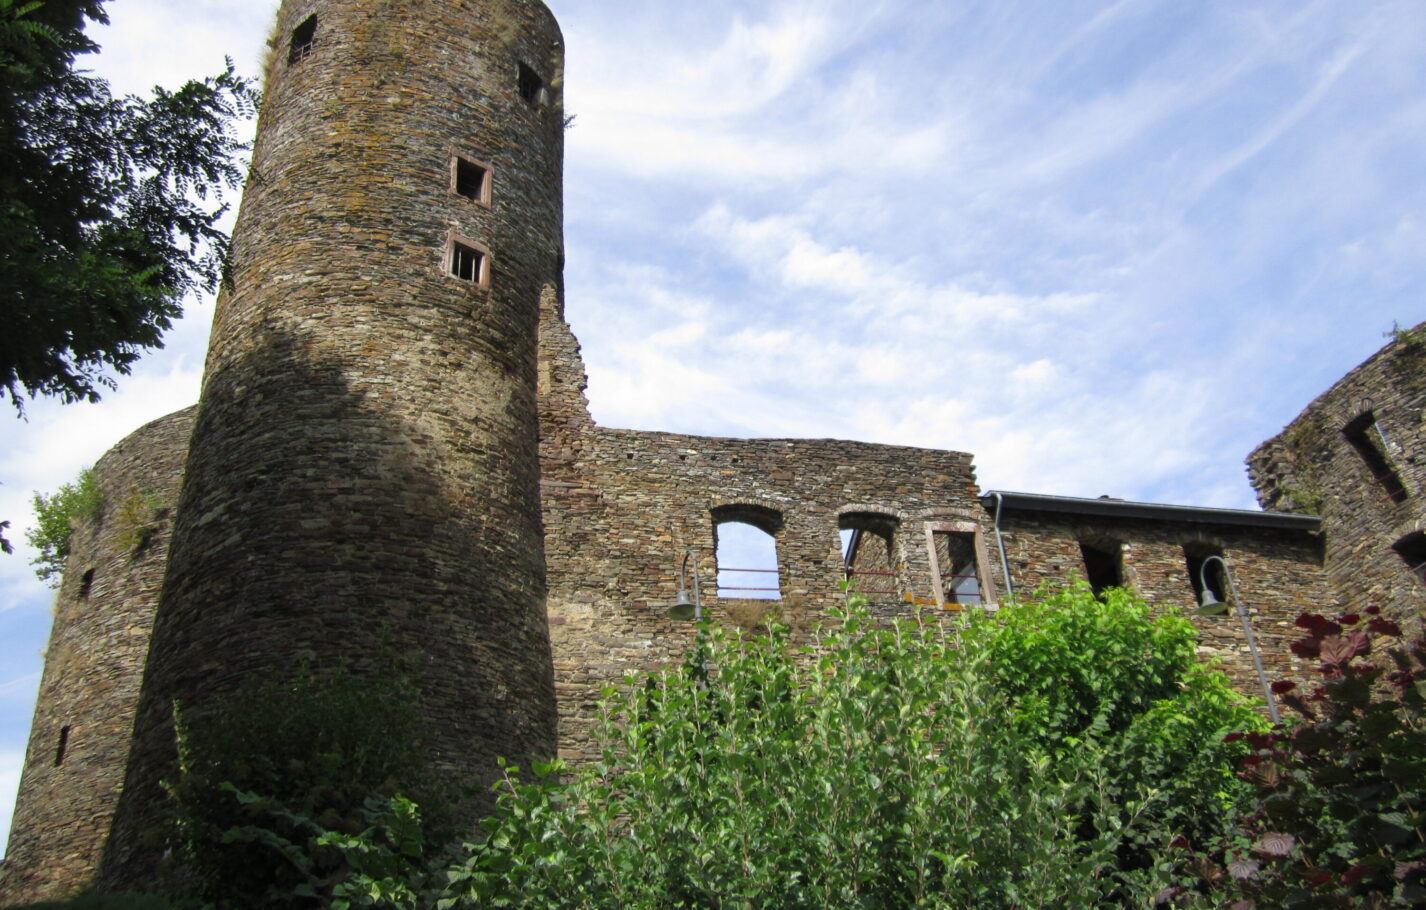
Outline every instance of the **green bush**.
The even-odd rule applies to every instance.
[[[1104,753],[1105,805],[1118,807],[1127,830],[1118,861],[1122,869],[1143,867],[1177,836],[1199,839],[1219,834],[1230,826],[1251,788],[1235,776],[1235,764],[1247,752],[1245,744],[1223,741],[1228,732],[1266,729],[1266,722],[1247,707],[1247,700],[1232,689],[1223,675],[1202,664],[1196,653],[1196,633],[1188,620],[1177,614],[1153,617],[1145,604],[1127,591],[1111,588],[1098,599],[1083,584],[1055,593],[1042,593],[1030,601],[1008,607],[994,620],[973,625],[968,632],[986,652],[991,684],[1007,703],[1006,721],[1014,725],[1019,738],[1055,757],[1094,744]]]
[[[36,517],[36,526],[26,532],[26,539],[39,553],[30,563],[36,566],[36,575],[54,587],[58,587],[70,549],[71,534],[75,523],[96,517],[103,507],[104,500],[93,469],[83,469],[73,483],[64,484],[51,496],[34,493],[32,502]]]
[[[373,826],[374,837],[318,837],[354,858],[331,906],[458,907],[1014,907],[1142,905],[1164,884],[1147,844],[1166,845],[1182,824],[1213,828],[1231,809],[1231,758],[1243,750],[1222,740],[1234,723],[1258,723],[1223,682],[1194,663],[1192,628],[1180,620],[1151,620],[1143,606],[1120,592],[1098,602],[1085,588],[995,614],[882,627],[854,612],[799,652],[778,628],[755,638],[709,624],[684,666],[610,690],[599,732],[604,744],[601,760],[574,773],[555,765],[536,767],[533,780],[508,779],[499,810],[455,864],[433,866],[402,858],[388,827]],[[1203,776],[1166,784],[1158,773]]]

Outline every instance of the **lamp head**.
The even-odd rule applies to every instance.
[[[1202,593],[1201,605],[1197,612],[1200,616],[1210,616],[1225,615],[1229,610],[1228,604],[1219,601],[1211,590],[1205,587]]]
[[[686,590],[681,589],[678,593],[676,600],[666,611],[666,615],[673,619],[680,620],[690,620],[695,617],[696,609]]]

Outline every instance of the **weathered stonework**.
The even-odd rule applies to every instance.
[[[231,290],[219,301],[175,534],[136,720],[135,747],[101,880],[110,888],[143,882],[156,859],[149,830],[163,798],[158,782],[173,759],[172,703],[177,700],[194,710],[219,701],[249,680],[289,676],[303,662],[372,672],[383,650],[411,659],[431,770],[473,786],[476,809],[489,808],[498,755],[523,763],[554,751],[555,713],[544,598],[535,405],[537,323],[540,294],[560,284],[562,118],[558,97],[563,51],[558,25],[539,0],[392,0],[377,4],[327,0],[287,0],[280,10],[249,182],[234,235]],[[458,152],[492,165],[490,205],[454,192],[451,161]],[[451,261],[453,238],[466,238],[491,254],[462,277]],[[297,38],[314,15],[313,41],[298,51]]]
[[[870,593],[878,617],[994,607],[1008,592],[1113,575],[1158,609],[1191,617],[1205,657],[1218,659],[1245,693],[1260,692],[1236,617],[1198,616],[1188,558],[1222,554],[1252,620],[1271,677],[1300,673],[1287,648],[1296,614],[1385,600],[1399,616],[1419,616],[1422,597],[1394,544],[1423,529],[1423,345],[1398,341],[1358,369],[1249,459],[1265,507],[1289,512],[1320,503],[1326,544],[1315,519],[1236,511],[979,492],[970,454],[830,440],[725,439],[602,428],[589,419],[580,349],[562,314],[560,34],[539,0],[285,0],[280,12],[252,171],[234,239],[234,287],[219,303],[200,406],[146,426],[112,450],[95,469],[110,503],[99,521],[78,529],[58,608],[9,850],[0,881],[0,903],[62,896],[91,885],[141,885],[154,860],[144,838],[173,749],[171,700],[201,703],[312,660],[363,672],[381,648],[413,655],[433,768],[478,785],[493,776],[495,756],[588,758],[599,693],[628,674],[676,662],[693,640],[692,626],[667,617],[689,553],[709,617],[751,626],[774,614],[802,635],[843,601],[842,580]],[[721,521],[748,521],[776,540],[778,600],[718,598],[717,538]],[[1362,468],[1362,441],[1341,434],[1368,410],[1385,433],[1382,456],[1399,474],[1404,500],[1383,502]],[[157,520],[142,553],[120,547],[114,506],[137,488],[177,507]],[[486,184],[460,183],[457,159],[482,167]],[[851,565],[844,560],[842,532],[855,535]]]
[[[1325,543],[1325,568],[1336,599],[1355,607],[1378,604],[1409,629],[1420,632],[1426,604],[1426,586],[1410,569],[1426,558],[1426,404],[1426,322],[1387,345],[1310,404],[1282,433],[1258,447],[1248,459],[1250,476],[1265,510],[1320,513]]]
[[[133,731],[133,720],[172,528],[172,505],[177,501],[194,413],[191,408],[145,425],[110,450],[93,468],[105,503],[98,515],[74,528],[64,578],[56,597],[54,625],[48,647],[6,859],[0,870],[0,903],[28,903],[90,885],[117,809]]]
[[[1248,616],[1269,678],[1301,678],[1309,668],[1291,654],[1288,645],[1302,634],[1292,623],[1303,611],[1331,611],[1337,607],[1322,572],[1319,542],[1310,520],[1301,522],[1302,527],[1272,527],[1271,517],[1233,510],[1178,509],[1110,501],[1061,499],[1055,512],[1027,506],[1004,509],[1002,525],[1006,554],[1017,594],[1024,596],[1043,586],[1052,588],[1088,578],[1081,543],[1119,555],[1120,582],[1140,595],[1157,613],[1179,614],[1189,619],[1198,631],[1201,656],[1218,664],[1242,692],[1259,697],[1262,692],[1237,612],[1202,617],[1186,557],[1214,554],[1224,557]]]

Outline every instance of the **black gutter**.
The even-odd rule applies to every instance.
[[[980,502],[988,511],[998,498],[1004,509],[1012,511],[1054,512],[1107,518],[1144,519],[1294,530],[1306,532],[1320,531],[1321,517],[1310,515],[1135,502],[1109,499],[1094,499],[999,491],[990,491],[980,497]]]

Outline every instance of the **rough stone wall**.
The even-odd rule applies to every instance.
[[[1198,630],[1201,656],[1222,661],[1222,667],[1242,692],[1259,697],[1262,692],[1236,612],[1211,617],[1197,616],[1198,604],[1188,570],[1185,548],[1224,556],[1247,611],[1269,679],[1300,678],[1306,666],[1291,654],[1288,645],[1302,634],[1291,623],[1305,610],[1333,609],[1331,592],[1322,575],[1319,543],[1312,535],[1296,531],[1189,522],[1105,518],[1031,512],[1007,512],[1002,522],[1007,557],[1017,596],[1026,596],[1042,585],[1057,587],[1086,575],[1079,543],[1086,542],[1103,549],[1117,548],[1122,555],[1124,584],[1137,592],[1157,612],[1186,615]]]
[[[700,579],[705,616],[753,626],[770,613],[802,630],[842,600],[841,516],[876,513],[898,526],[893,543],[902,556],[902,592],[934,605],[924,527],[927,520],[982,522],[969,454],[828,440],[724,439],[593,427],[583,403],[584,375],[573,340],[559,313],[547,307],[542,324],[542,387],[557,392],[542,399],[542,489],[550,588],[548,608],[560,711],[560,754],[575,762],[590,756],[588,733],[602,689],[630,672],[655,669],[676,661],[693,639],[693,624],[669,619],[664,612],[678,594],[680,561],[689,550]],[[720,600],[717,595],[716,521],[746,518],[775,532],[781,595],[780,601]],[[884,605],[884,611],[906,613],[912,607],[905,601]]]
[[[105,502],[100,514],[74,528],[66,571],[55,601],[55,614],[5,861],[0,870],[0,906],[61,898],[90,886],[116,807],[129,751],[144,661],[170,539],[172,506],[177,501],[193,418],[192,408],[147,424],[112,448],[93,468]]]
[[[536,335],[540,297],[558,288],[561,263],[562,43],[555,20],[539,0],[286,0],[280,10],[249,182],[233,241],[233,290],[219,301],[183,494],[144,685],[134,755],[102,878],[110,888],[141,880],[154,858],[142,843],[160,795],[156,783],[173,756],[170,706],[174,697],[196,707],[221,700],[249,680],[289,676],[302,661],[368,671],[382,647],[410,658],[433,769],[474,788],[476,809],[487,808],[498,755],[523,763],[554,751],[554,698],[546,621],[537,465]],[[455,154],[491,165],[490,205],[452,191]],[[450,269],[453,238],[489,251],[486,267],[466,281]],[[290,35],[315,13],[315,39],[306,53],[289,54]]]
[[[1258,447],[1248,458],[1249,473],[1263,507],[1271,511],[1320,512],[1325,540],[1325,566],[1337,599],[1355,609],[1378,604],[1408,627],[1420,630],[1426,603],[1426,590],[1393,544],[1426,530],[1426,370],[1426,326],[1425,322],[1389,344],[1311,403],[1282,433]],[[1361,433],[1401,483],[1399,496],[1391,496],[1390,481],[1373,475],[1378,472],[1347,435],[1352,428]],[[1362,421],[1369,414],[1376,426]]]

